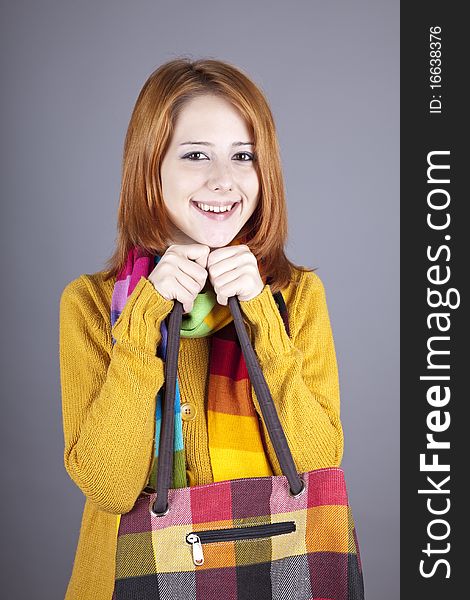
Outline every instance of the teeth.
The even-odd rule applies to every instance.
[[[234,206],[232,205],[224,207],[215,207],[211,206],[201,203],[197,203],[197,205],[201,210],[205,211],[216,212],[216,213],[229,211]]]

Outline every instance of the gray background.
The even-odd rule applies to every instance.
[[[399,29],[399,1],[249,1],[149,2],[29,0],[4,3],[1,43],[2,79],[2,309],[2,521],[2,598],[63,599],[74,557],[84,499],[63,468],[63,442],[58,355],[58,307],[62,288],[81,273],[101,270],[114,242],[123,140],[133,106],[146,77],[164,61],[181,55],[226,59],[247,71],[266,93],[277,123],[287,190],[290,230],[288,254],[294,262],[317,268],[325,286],[339,365],[345,448],[343,464],[359,537],[368,600],[396,600],[399,596]]]

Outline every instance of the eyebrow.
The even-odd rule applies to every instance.
[[[204,141],[188,141],[180,144],[180,146],[187,145],[198,145],[211,146],[215,146],[212,143]],[[251,142],[243,142],[239,141],[233,143],[232,146],[253,146],[255,145]]]

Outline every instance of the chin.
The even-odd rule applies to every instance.
[[[201,240],[197,243],[205,244],[211,248],[215,248],[224,247],[231,243],[233,239],[237,236],[237,232],[233,234],[228,234],[224,236],[218,236],[208,237],[202,236]]]

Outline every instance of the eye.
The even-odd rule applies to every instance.
[[[248,159],[244,159],[240,162],[247,162],[252,161],[254,160],[254,156],[250,153],[246,152],[239,152],[241,153],[237,153],[236,156],[244,155],[248,157]]]
[[[203,156],[207,159],[206,155],[199,151],[195,151],[188,153],[181,158],[186,159],[191,161],[198,162],[201,160],[193,157],[197,155]],[[255,160],[254,156],[250,153],[246,152],[240,152],[235,155],[236,157],[244,156],[248,158],[236,159],[240,162],[249,162]]]
[[[187,154],[182,157],[183,159],[187,159],[186,158],[192,161],[198,161],[198,159],[195,159],[189,157],[196,155],[199,155],[206,156],[202,153],[198,151],[194,151]]]

